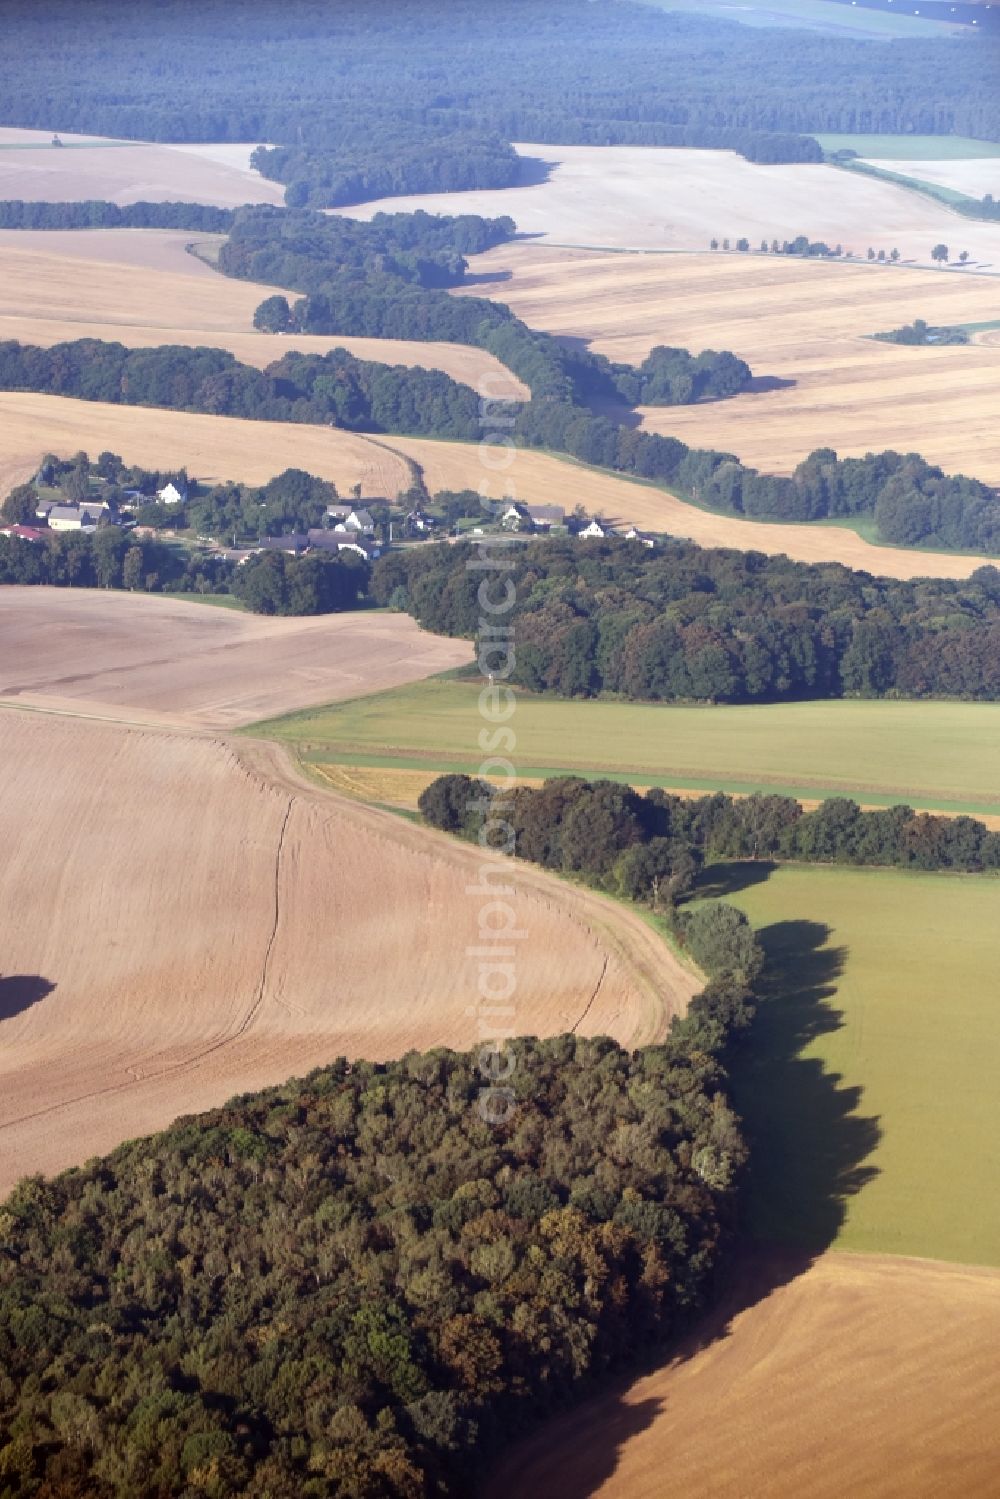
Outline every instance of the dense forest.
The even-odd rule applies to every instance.
[[[633,699],[741,702],[849,696],[947,696],[992,700],[1000,699],[1000,570],[984,565],[966,581],[874,578],[833,563],[816,565],[670,540],[652,553],[637,543],[571,539],[533,540],[504,554],[517,601],[505,621],[516,630],[516,660],[511,681],[527,689],[581,698],[607,692]],[[428,629],[474,638],[481,612],[476,596],[480,574],[468,569],[476,543],[428,546],[385,555],[374,564],[371,587],[376,602],[408,610]]]
[[[1000,140],[996,42],[989,39],[869,42],[783,30],[778,48],[771,34],[728,22],[623,3],[596,6],[581,0],[502,0],[486,9],[474,0],[390,0],[377,5],[345,0],[335,8],[310,0],[267,0],[235,15],[225,0],[139,0],[126,8],[107,0],[80,7],[72,0],[7,0],[0,84],[9,124],[176,141],[232,140],[292,147],[280,167],[308,198],[364,178],[374,162],[399,160],[410,192],[447,186],[467,155],[482,162],[480,186],[500,185],[510,167],[504,142],[727,146],[764,161],[820,159],[810,131],[956,133]],[[108,76],[129,78],[127,91],[108,90]]]
[[[731,1036],[752,1018],[754,996],[736,974],[712,980],[664,1044],[629,1055],[608,1039],[517,1040],[500,1052],[502,1089],[482,1057],[439,1050],[382,1065],[342,1060],[304,1080],[244,1098],[49,1182],[28,1178],[0,1208],[0,1486],[7,1499],[133,1499],[137,1496],[243,1495],[264,1499],[381,1499],[470,1493],[487,1457],[531,1423],[689,1326],[712,1293],[746,1150],[728,1101],[722,1058]]]
[[[740,799],[721,793],[684,799],[656,787],[644,793],[617,782],[567,776],[550,779],[540,788],[519,785],[509,792],[461,774],[439,776],[420,796],[420,810],[428,822],[441,829],[487,845],[491,826],[503,829],[502,851],[563,873],[583,876],[604,889],[672,915],[682,939],[692,914],[678,907],[692,889],[700,869],[713,862],[767,859],[979,873],[1000,871],[1000,835],[973,818],[917,813],[905,805],[865,812],[850,798],[831,798],[809,813],[788,796],[758,793]],[[692,953],[705,971],[738,970],[752,980],[754,957],[746,924],[724,917],[698,927],[702,947]],[[716,956],[725,943],[729,956]]]

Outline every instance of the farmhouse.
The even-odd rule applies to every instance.
[[[633,524],[629,529],[622,533],[623,539],[637,541],[644,546],[651,549],[655,547],[655,542],[652,537],[640,531]]]
[[[579,537],[584,539],[597,538],[604,539],[614,534],[612,528],[595,517],[577,533]]]
[[[375,530],[375,522],[374,518],[367,509],[355,509],[351,508],[346,516],[336,521],[333,529],[338,532],[348,532],[363,535],[373,535]]]
[[[94,531],[103,517],[113,524],[110,514],[110,507],[105,503],[87,503],[79,505],[54,504],[49,508],[47,517],[50,530],[57,531]]]
[[[505,529],[516,531],[534,531],[547,532],[554,526],[561,526],[565,524],[565,513],[561,506],[547,504],[513,503],[502,513],[501,523]]]
[[[320,551],[340,553],[346,551],[353,552],[367,560],[375,560],[381,553],[381,548],[374,539],[354,533],[333,529],[313,529],[308,532],[308,543],[310,548]]]

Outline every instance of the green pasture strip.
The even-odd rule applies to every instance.
[[[530,768],[561,773],[617,773],[631,781],[720,789],[788,788],[789,794],[842,794],[949,810],[1000,811],[1000,704],[941,701],[828,700],[748,706],[634,703],[607,699],[573,700],[536,696],[515,689],[513,761],[525,775]],[[480,713],[481,682],[433,678],[408,686],[266,721],[244,732],[293,744],[310,760],[328,754],[332,763],[355,756],[402,768],[479,766],[486,754],[479,737],[486,724]]]

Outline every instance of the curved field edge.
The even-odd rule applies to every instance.
[[[7,921],[0,1030],[0,1192],[29,1172],[55,1172],[230,1097],[303,1074],[342,1055],[382,1059],[442,1044],[465,1050],[496,1033],[496,1019],[481,1015],[475,950],[492,888],[476,896],[483,862],[478,850],[316,788],[276,747],[10,710],[0,716],[6,773],[2,801],[13,844],[1,878]],[[608,1034],[631,1046],[657,1040],[702,984],[635,913],[538,872],[504,863],[503,882],[519,938],[511,1029],[528,1034]]]
[[[825,1254],[813,1263],[771,1252],[739,1266],[731,1292],[710,1321],[673,1361],[558,1418],[496,1468],[484,1499],[514,1493],[558,1493],[565,1499],[740,1499],[752,1494],[775,1499],[843,1499],[845,1493],[885,1499],[952,1493],[971,1499],[992,1499],[996,1491],[995,1414],[1000,1385],[995,1349],[1000,1332],[1000,1272],[918,1260],[871,1255]]]

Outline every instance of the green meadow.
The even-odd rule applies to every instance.
[[[766,995],[754,1026],[752,1045],[734,1062],[734,1099],[755,1144],[748,1205],[749,1229],[760,1241],[924,1256],[965,1263],[1000,1264],[1000,1011],[996,976],[1000,966],[1000,882],[985,877],[788,866],[772,872],[743,865],[717,871],[717,891],[743,908],[761,936],[768,954]]]
[[[509,725],[517,740],[510,758],[524,777],[559,773],[606,774],[642,784],[740,792],[768,788],[805,798],[848,793],[874,805],[904,801],[913,806],[985,814],[1000,812],[1000,705],[950,702],[829,701],[742,707],[638,704],[609,701],[569,701],[517,693]],[[476,772],[484,757],[478,683],[442,676],[395,690],[254,725],[250,733],[295,744],[306,761]]]

